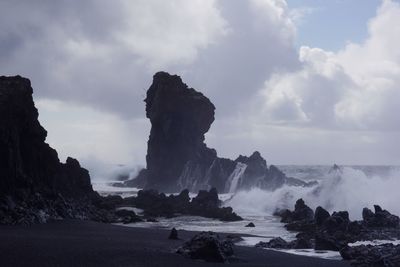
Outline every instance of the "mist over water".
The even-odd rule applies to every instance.
[[[295,201],[302,197],[310,207],[314,209],[318,206],[322,206],[330,212],[344,210],[349,211],[351,219],[361,219],[362,215],[362,208],[367,207],[372,209],[374,204],[378,204],[383,208],[395,214],[400,214],[400,196],[399,192],[400,186],[400,168],[396,167],[391,167],[382,171],[377,166],[375,171],[371,171],[371,167],[344,167],[339,171],[333,172],[325,171],[318,180],[319,185],[309,188],[289,186],[284,186],[274,191],[267,191],[256,188],[246,191],[237,192],[225,205],[232,206],[238,214],[249,214],[270,215],[277,209],[288,208],[293,210]]]

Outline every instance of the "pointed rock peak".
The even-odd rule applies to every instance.
[[[261,155],[258,151],[256,151],[249,157],[241,155],[234,161],[244,163],[246,164],[255,163],[257,162],[264,166],[266,166],[266,161]]]
[[[81,168],[80,164],[78,160],[74,158],[68,157],[66,161],[66,165],[70,166],[71,167],[77,168]]]
[[[253,153],[250,157],[250,158],[259,159],[263,159],[260,153],[261,152],[256,151],[254,152]]]

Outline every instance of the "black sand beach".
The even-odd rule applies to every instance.
[[[179,231],[181,240],[168,240],[169,231],[163,230],[125,227],[86,221],[64,220],[39,225],[25,226],[0,226],[0,252],[1,266],[129,266],[221,266],[221,264],[214,264],[188,259],[174,253],[174,249],[193,236],[194,232]],[[236,247],[235,252],[237,259],[227,265],[241,266],[349,266],[348,262],[321,259],[309,257],[292,255],[279,252],[247,247]]]

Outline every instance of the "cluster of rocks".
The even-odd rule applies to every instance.
[[[358,261],[357,258],[366,256],[366,259],[371,256],[375,261],[378,256],[390,260],[398,260],[397,254],[390,254],[398,250],[393,246],[383,246],[382,249],[364,246],[356,247],[349,247],[348,244],[358,241],[371,240],[390,240],[394,238],[400,239],[400,222],[399,217],[394,215],[375,204],[375,212],[364,207],[363,214],[363,220],[359,221],[350,221],[348,211],[342,211],[330,213],[321,207],[317,207],[315,212],[305,204],[301,198],[296,202],[294,211],[286,210],[275,211],[275,215],[281,217],[281,221],[285,223],[285,227],[289,230],[299,232],[294,241],[288,242],[280,238],[275,238],[268,242],[261,242],[257,244],[258,247],[292,249],[290,248],[301,249],[313,248],[316,250],[327,250],[340,251],[344,259],[352,259]]]
[[[235,213],[233,211],[231,207],[221,207],[221,202],[218,197],[217,189],[213,188],[208,191],[201,190],[196,197],[191,200],[189,196],[189,190],[183,190],[180,194],[176,195],[172,194],[168,196],[155,190],[140,190],[137,196],[121,199],[120,205],[131,206],[144,210],[144,215],[148,217],[173,217],[181,215],[191,215],[219,219],[223,221],[238,221],[243,219]]]
[[[218,262],[223,263],[228,261],[230,257],[232,257],[234,253],[234,245],[231,239],[223,239],[217,234],[213,232],[201,232],[193,237],[190,241],[184,243],[181,247],[177,249],[177,253],[181,254],[189,258],[194,259],[199,259],[204,260],[208,262]]]
[[[214,187],[221,193],[233,192],[239,189],[246,189],[257,187],[268,190],[273,190],[285,184],[300,186],[310,186],[316,183],[307,183],[298,179],[286,177],[278,168],[272,165],[268,167],[264,158],[256,151],[250,157],[240,156],[235,160],[218,157],[215,150],[207,147],[204,142],[206,133],[214,120],[215,107],[206,96],[183,83],[180,77],[163,72],[154,74],[152,86],[148,89],[145,101],[146,105],[146,116],[150,119],[151,128],[146,157],[147,167],[141,171],[135,179],[126,181],[123,185],[149,189],[155,189],[165,192],[178,192],[186,188],[193,192],[200,190],[207,190]]]
[[[349,260],[353,266],[400,266],[400,245],[388,244],[384,244],[379,246],[365,245],[355,246],[353,247],[347,246],[340,251],[341,256],[346,260]]]

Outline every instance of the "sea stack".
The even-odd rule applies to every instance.
[[[146,116],[150,119],[152,126],[148,143],[147,155],[146,159],[147,163],[147,183],[148,187],[154,188],[164,191],[175,191],[178,180],[187,161],[197,162],[203,162],[209,166],[217,155],[214,150],[207,148],[204,142],[204,135],[209,129],[214,119],[214,112],[215,108],[211,101],[201,93],[187,86],[178,75],[170,75],[164,72],[154,74],[153,83],[147,92],[147,96],[145,100],[146,106]]]
[[[147,165],[146,169],[141,170],[136,178],[125,182],[125,185],[148,189],[154,189],[164,192],[179,192],[185,189],[194,192],[216,188],[219,193],[228,192],[234,192],[240,189],[247,189],[256,186],[268,190],[273,190],[287,183],[294,183],[300,186],[307,186],[305,182],[292,178],[288,179],[281,171],[274,166],[268,167],[265,159],[256,151],[250,157],[240,156],[235,160],[218,157],[215,150],[207,147],[205,143],[205,135],[214,121],[215,107],[209,99],[201,93],[187,86],[179,76],[169,74],[165,72],[158,72],[153,77],[153,81],[147,92],[145,101],[146,105],[146,115],[151,123],[151,127],[146,156]]]

